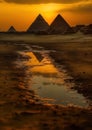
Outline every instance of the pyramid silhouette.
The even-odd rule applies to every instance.
[[[49,33],[52,34],[60,34],[71,33],[72,31],[71,27],[70,26],[59,13],[57,16],[51,24],[48,30]]]
[[[12,26],[8,29],[9,30],[7,31],[12,33],[16,32],[15,28]]]
[[[41,62],[42,61],[44,57],[42,56],[43,55],[38,52],[33,52],[33,53],[36,57],[39,62]]]
[[[49,26],[48,24],[40,14],[39,14],[35,20],[28,29],[27,32],[33,33],[46,32],[48,30]]]

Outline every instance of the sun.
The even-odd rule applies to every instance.
[[[39,13],[40,11],[43,16],[44,14],[44,18],[45,16],[46,18],[50,23],[51,21],[55,16],[56,15],[58,10],[59,10],[61,6],[58,4],[51,3],[49,4],[40,4],[38,8],[39,8],[38,11],[39,9]]]
[[[45,12],[50,12],[51,11],[52,12],[57,10],[58,9],[58,5],[56,4],[42,4],[41,7],[42,5],[41,9]]]

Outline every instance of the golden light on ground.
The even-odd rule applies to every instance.
[[[46,58],[45,56],[45,58],[43,57],[40,61],[39,58],[36,57],[35,53],[31,52],[26,52],[28,53],[20,53],[29,57],[31,57],[31,60],[30,60],[24,63],[28,66],[32,66],[31,67],[29,70],[31,69],[31,72],[33,73],[37,73],[48,74],[46,73],[51,74],[56,74],[58,71],[57,70],[51,62],[51,61]],[[41,55],[40,52],[39,54]]]

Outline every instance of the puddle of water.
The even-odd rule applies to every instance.
[[[47,52],[46,51],[34,50],[31,49],[31,51],[19,52],[21,55],[31,57],[29,58],[31,59],[27,60],[22,61],[20,58],[17,62],[17,67],[21,67],[25,66],[27,67],[26,72],[26,74],[28,78],[28,87],[29,89],[33,89],[36,93],[38,95],[42,98],[49,103],[60,104],[65,105],[72,104],[77,106],[88,107],[88,104],[85,98],[86,97],[84,97],[76,91],[70,89],[73,84],[69,84],[65,83],[65,78],[66,80],[67,76],[64,72],[65,71],[59,72],[59,71],[54,65],[52,61],[49,57]]]

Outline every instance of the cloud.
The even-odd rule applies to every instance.
[[[73,11],[77,11],[78,13],[78,11],[83,12],[91,12],[92,14],[92,4],[88,4],[86,5],[82,5],[78,6],[74,9],[73,10]],[[71,10],[72,10],[72,9],[71,8]]]
[[[86,13],[84,12],[88,13],[86,12],[90,13],[88,12],[92,13],[92,2],[87,2],[89,3],[81,4],[83,3],[77,4],[76,4],[67,8],[64,9],[64,11],[68,11],[76,13],[74,12],[79,12],[83,13],[81,12]],[[58,10],[61,12],[63,10]]]
[[[4,1],[2,0],[0,0],[0,3]]]
[[[44,0],[44,2],[41,1],[43,0],[0,0],[1,3],[3,1],[9,3],[24,4],[40,4],[53,3],[66,4],[65,8],[58,11],[61,12],[62,12],[63,9],[63,11],[78,12],[92,12],[92,0]]]
[[[6,2],[11,3],[24,4],[39,4],[52,3],[56,3],[65,4],[76,3],[81,1],[85,1],[83,0],[44,0],[42,3],[42,0],[3,0]]]

